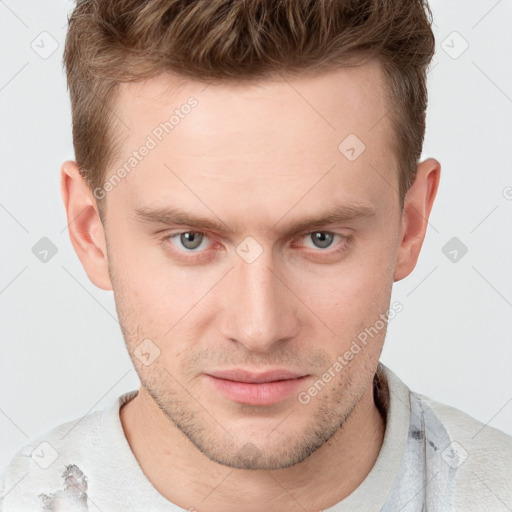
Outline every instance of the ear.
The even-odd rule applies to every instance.
[[[394,277],[394,281],[398,281],[409,275],[416,265],[426,232],[429,217],[437,191],[439,183],[441,167],[439,162],[432,157],[418,164],[416,179],[404,198],[404,208],[402,214],[402,224]]]
[[[71,242],[90,280],[98,287],[105,290],[112,290],[108,269],[108,264],[105,233],[100,217],[96,201],[88,184],[80,174],[78,165],[73,161],[67,161],[62,165],[60,184],[62,197],[66,211],[68,223],[68,229]]]

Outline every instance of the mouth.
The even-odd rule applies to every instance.
[[[262,406],[271,405],[282,401],[287,398],[303,384],[308,379],[309,375],[293,372],[283,369],[272,370],[258,373],[240,369],[233,369],[220,371],[210,372],[205,375],[209,382],[215,390],[221,393],[227,399],[241,404],[257,406]]]

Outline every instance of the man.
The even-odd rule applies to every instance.
[[[73,245],[92,283],[113,292],[125,342],[141,382],[140,389],[123,394],[109,408],[55,428],[20,450],[4,473],[2,510],[201,511],[430,511],[508,510],[512,502],[512,438],[458,411],[412,391],[379,361],[388,321],[401,310],[401,303],[390,304],[392,284],[412,273],[422,245],[440,178],[440,163],[431,157],[419,163],[425,127],[426,71],[435,47],[426,5],[419,1],[387,1],[196,0],[184,3],[177,0],[79,1],[71,17],[64,57],[72,104],[75,160],[63,163],[61,185]],[[36,463],[38,450],[53,450],[56,456],[46,468]]]

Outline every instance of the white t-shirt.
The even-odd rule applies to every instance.
[[[412,391],[385,366],[380,365],[374,388],[377,404],[386,417],[384,441],[374,466],[363,482],[346,498],[324,512],[428,512],[455,511],[459,512],[510,511],[512,506],[512,437],[479,422],[459,410],[438,403]],[[80,419],[60,425],[21,448],[13,458],[2,476],[0,491],[0,512],[78,511],[119,512],[179,512],[184,510],[161,496],[142,471],[126,439],[119,417],[119,408],[139,392],[134,390],[120,395],[107,409],[92,413]]]

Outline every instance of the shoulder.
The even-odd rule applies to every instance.
[[[72,482],[73,491],[83,489],[83,496],[87,487],[87,477],[105,450],[105,435],[109,435],[109,423],[114,423],[113,415],[118,414],[121,402],[136,393],[132,391],[119,396],[106,408],[62,424],[34,438],[18,450],[2,473],[0,480],[0,508],[1,512],[52,510],[51,500],[57,499],[66,504],[66,510],[81,510],[80,492],[73,493],[73,507],[67,503],[66,487]]]
[[[471,464],[477,464],[485,463],[490,464],[503,461],[512,465],[512,437],[499,430],[481,422],[460,410],[434,400],[419,393],[413,393],[426,405],[431,408],[448,432],[453,442],[457,442],[466,449],[468,455],[463,458]],[[473,458],[473,463],[469,460]]]
[[[101,449],[98,433],[102,417],[102,411],[97,411],[83,418],[79,418],[62,424],[34,438],[17,451],[3,472],[0,481],[0,510],[7,512],[22,510],[31,511],[47,510],[42,506],[55,495],[56,491],[62,490],[66,480],[72,473],[80,486],[88,485],[86,481],[88,454],[96,452]]]
[[[388,368],[381,366],[389,389],[391,422],[396,421],[398,415],[400,423],[408,424],[407,442],[417,458],[423,462],[418,467],[416,458],[408,468],[414,473],[422,470],[427,483],[425,490],[431,502],[436,500],[442,510],[451,503],[449,510],[456,512],[475,512],[509,510],[512,503],[512,437],[497,429],[483,423],[458,409],[439,402],[419,393],[410,390],[407,385]]]
[[[474,510],[501,510],[507,503],[509,507],[512,502],[512,437],[501,431],[479,421],[467,414],[455,408],[436,401],[419,393],[410,393],[421,401],[424,411],[430,410],[447,432],[449,439],[447,446],[441,447],[441,457],[446,464],[456,470],[457,473],[453,498],[454,510],[462,510],[470,512]],[[425,414],[425,419],[427,428],[429,414]]]

